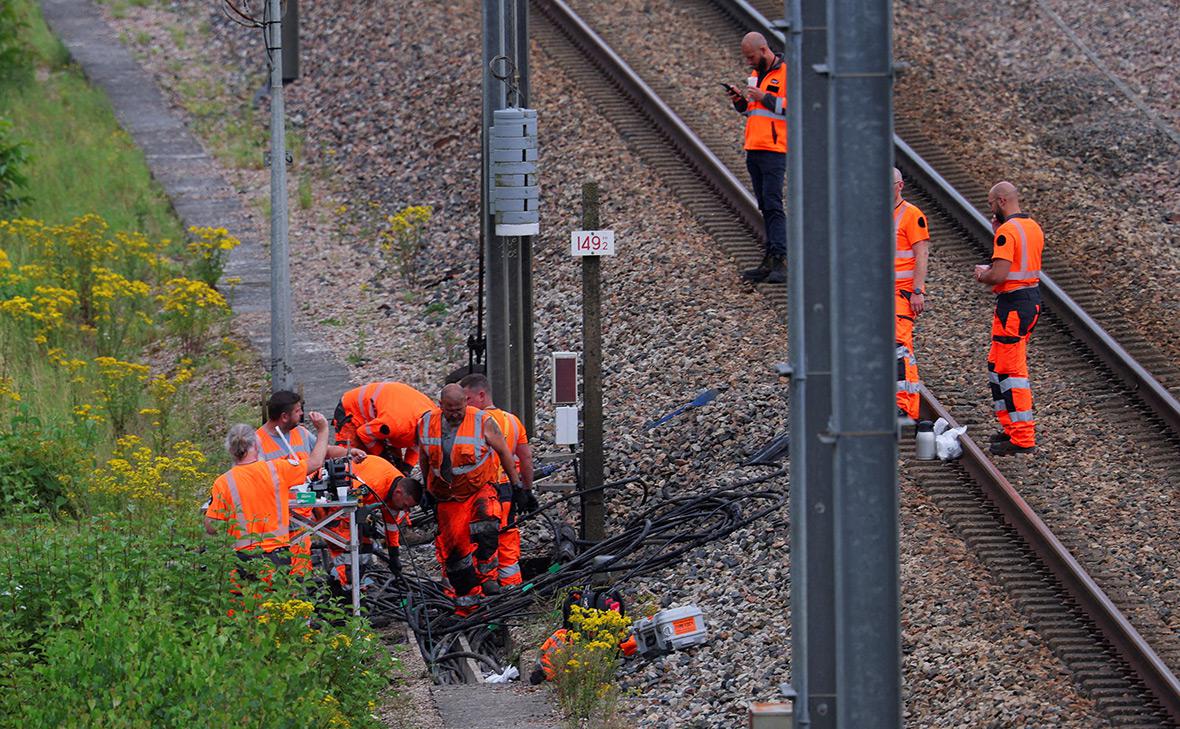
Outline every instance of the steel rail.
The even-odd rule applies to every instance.
[[[991,502],[1051,571],[1166,710],[1175,720],[1180,721],[1180,682],[1152,648],[1047,526],[984,452],[970,437],[965,434],[959,438],[963,448],[961,463]],[[933,416],[945,418],[952,428],[959,425],[952,415],[923,384],[920,390],[923,408]]]
[[[547,18],[604,73],[615,82],[632,103],[664,133],[677,151],[710,186],[714,188],[747,226],[763,241],[765,235],[762,217],[753,195],[645,81],[562,0],[533,0],[533,7]]]

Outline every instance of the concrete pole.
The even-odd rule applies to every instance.
[[[895,243],[892,222],[891,168],[893,164],[891,0],[828,0],[830,154],[833,356],[832,439],[834,443],[835,590],[837,711],[841,727],[902,727],[900,666],[897,462],[892,260]]]
[[[286,180],[285,118],[284,120],[281,7],[281,0],[267,0],[264,24],[270,74],[271,131],[270,152],[271,192],[271,237],[270,256],[271,278],[271,390],[292,389],[291,341],[292,337],[291,295],[288,241],[288,205]]]
[[[788,72],[788,196],[789,348],[793,372],[791,383],[791,452],[790,469],[792,549],[791,560],[792,687],[797,691],[796,720],[798,727],[836,727],[836,697],[834,589],[834,543],[832,503],[832,446],[825,436],[831,415],[832,376],[830,282],[831,263],[828,248],[829,179],[828,170],[828,78],[823,68],[827,55],[827,0],[789,0],[785,15],[790,21]]]
[[[491,60],[504,53],[504,0],[483,0],[482,73],[482,87],[483,109],[481,142],[484,186],[482,191],[481,222],[485,244],[486,275],[487,371],[496,398],[510,408],[514,403],[509,330],[508,291],[505,268],[504,239],[496,235],[494,218],[490,203],[490,189],[492,182],[489,148],[490,129],[494,122],[493,111],[506,107],[506,85],[491,75]]]
[[[600,260],[599,256],[583,256],[582,260],[583,368],[583,440],[580,489],[585,490],[601,486],[604,481],[602,363]],[[604,493],[600,490],[580,496],[583,539],[597,541],[605,539],[605,516]],[[583,230],[595,230],[599,228],[599,190],[596,182],[586,182],[582,186]]]

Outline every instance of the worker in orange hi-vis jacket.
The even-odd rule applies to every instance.
[[[498,589],[498,547],[501,518],[496,482],[499,467],[505,470],[514,491],[520,487],[512,453],[494,419],[482,410],[468,406],[466,391],[457,384],[447,384],[440,393],[440,406],[423,414],[420,420],[418,438],[422,472],[426,480],[426,489],[437,501],[436,510],[439,534],[436,540],[436,556],[443,569],[444,591],[455,599],[457,615],[468,615],[476,609],[486,588]]]
[[[336,408],[333,420],[337,444],[358,446],[370,454],[383,456],[402,471],[408,473],[417,462],[415,447],[416,430],[419,417],[434,406],[434,402],[427,396],[409,385],[398,382],[375,382],[347,391]]]
[[[1042,228],[1021,210],[1018,191],[1012,183],[1003,180],[992,187],[988,196],[994,234],[991,264],[975,266],[974,276],[977,281],[989,285],[997,295],[992,325],[992,338],[988,361],[988,373],[994,408],[1003,431],[992,437],[990,451],[997,455],[1032,452],[1035,448],[1035,424],[1027,361],[1028,340],[1038,320],[1041,309],[1039,286],[1044,240]]]
[[[501,527],[498,552],[498,580],[501,587],[509,587],[522,584],[522,575],[519,563],[521,548],[520,530],[516,526],[516,510],[513,498],[526,498],[536,502],[532,491],[533,467],[527,432],[521,420],[514,414],[496,407],[492,399],[490,382],[486,376],[480,373],[471,373],[458,382],[466,392],[468,405],[485,411],[495,420],[513,454],[523,491],[517,495],[513,493],[507,474],[503,468],[498,469],[497,488],[501,511]],[[536,503],[530,503],[529,508],[536,509]]]
[[[920,382],[914,347],[914,330],[916,318],[925,310],[929,246],[929,229],[927,219],[922,211],[901,197],[904,183],[899,169],[893,168],[894,209],[893,220],[896,244],[894,260],[895,274],[895,336],[897,367],[897,401],[898,415],[917,420],[919,413],[919,390]]]

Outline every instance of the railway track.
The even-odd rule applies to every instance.
[[[1102,568],[1088,575],[1068,550],[1085,537],[1068,533],[1059,541],[977,446],[966,438],[964,459],[952,466],[914,462],[911,466],[948,520],[980,555],[1112,725],[1131,727],[1180,726],[1180,684],[1167,666],[1180,664],[1180,641],[1163,622],[1146,625],[1146,641],[1121,613],[1144,615],[1130,578]],[[741,179],[740,158],[723,139],[696,136],[691,129],[691,107],[685,122],[599,37],[560,0],[533,0],[535,37],[613,122],[626,141],[684,202],[705,228],[740,264],[753,264],[761,256],[760,220]],[[1180,373],[1127,323],[1104,319],[1101,326],[1089,312],[1101,299],[1066,270],[1050,267],[1042,287],[1048,310],[1038,328],[1037,347],[1052,364],[1052,371],[1074,379],[1077,387],[1102,388],[1113,426],[1143,441],[1165,438],[1169,445],[1153,452],[1154,465],[1180,474],[1180,407],[1173,393],[1180,391]],[[933,146],[899,124],[915,145],[898,140],[898,161],[911,185],[907,196],[926,211],[934,230],[949,232],[937,241],[940,258],[963,268],[987,255],[991,232],[979,211],[977,186],[967,188],[974,202],[962,196],[946,180],[974,184]],[[747,3],[730,0],[691,0],[700,9],[696,19],[730,39],[758,16]],[[946,406],[927,392],[923,393],[923,412],[956,421],[951,412],[968,412],[963,424],[982,426],[972,391],[952,383],[937,383]],[[785,315],[786,287],[765,287],[763,292]],[[1148,643],[1163,645],[1162,659]],[[931,166],[920,152],[929,153],[938,166]]]

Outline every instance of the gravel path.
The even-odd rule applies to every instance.
[[[301,326],[353,362],[355,379],[398,378],[432,391],[447,369],[463,360],[459,346],[473,323],[478,162],[474,117],[439,112],[438,90],[448,98],[474,98],[477,61],[453,49],[478,49],[478,2],[464,0],[454,3],[400,2],[396,11],[372,2],[351,4],[349,15],[315,6],[304,8],[304,79],[291,89],[289,108],[305,133],[307,159],[330,170],[311,209],[292,216],[292,247],[301,264],[296,276]],[[770,439],[785,423],[785,385],[769,373],[772,364],[785,358],[786,333],[758,294],[739,284],[731,263],[716,252],[685,209],[654,181],[605,121],[535,46],[534,105],[543,110],[541,141],[545,161],[543,230],[537,241],[536,265],[538,353],[579,348],[578,270],[565,253],[566,231],[578,223],[580,181],[595,178],[603,184],[603,222],[616,230],[622,256],[604,264],[607,430],[616,446],[607,465],[610,476],[641,472],[676,489],[696,489],[729,472],[733,461]],[[1078,696],[1054,659],[903,471],[902,563],[907,722],[917,726],[1092,726],[1091,705]],[[700,650],[635,667],[627,682],[642,691],[625,706],[639,726],[732,726],[740,722],[746,700],[773,697],[777,684],[789,678],[786,508],[781,513],[706,548],[660,582],[642,585],[671,604],[695,601],[704,609],[715,639]],[[373,241],[381,217],[412,203],[435,206],[419,286],[409,286],[383,267]],[[177,7],[188,23],[211,22],[215,42],[202,50],[234,88],[249,88],[262,74],[244,77],[233,70],[257,61],[256,35],[224,24],[203,3],[181,2]],[[660,15],[668,4],[623,2],[597,4],[602,14],[631,12],[635,26],[674,28],[686,39],[705,37],[683,13]],[[729,386],[716,402],[651,433],[640,432],[642,422],[720,384]],[[242,194],[252,199],[265,191],[265,173],[247,170],[236,177]],[[707,54],[735,77],[743,72],[733,49],[700,48]],[[737,141],[740,122],[719,99],[718,134]],[[153,66],[166,87],[184,81],[158,54]],[[162,11],[131,8],[125,25],[131,31]],[[543,417],[539,436],[548,437],[551,424]],[[358,15],[365,16],[364,35],[356,34]],[[694,85],[683,85],[685,98],[695,98]]]

